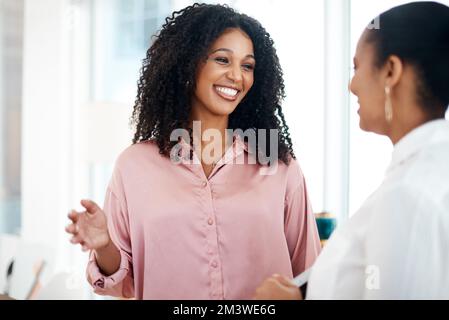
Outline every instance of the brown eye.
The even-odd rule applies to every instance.
[[[223,57],[218,57],[214,59],[214,60],[220,64],[225,64],[229,63],[229,60],[227,58]]]
[[[254,65],[250,64],[245,64],[241,66],[245,69],[245,70],[250,71],[254,70]]]

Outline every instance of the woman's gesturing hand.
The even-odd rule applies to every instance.
[[[108,231],[106,215],[96,203],[90,200],[81,200],[81,204],[86,210],[82,212],[78,212],[73,209],[68,215],[69,219],[73,222],[64,229],[69,233],[74,236],[69,240],[74,244],[80,244],[83,251],[101,249],[106,247],[111,241],[110,236]]]
[[[271,277],[265,280],[262,285],[257,288],[256,293],[254,297],[255,300],[302,300],[303,298],[299,288],[294,284],[292,283],[290,279],[286,277],[281,275],[276,274]]]

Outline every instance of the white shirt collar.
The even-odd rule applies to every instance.
[[[417,154],[427,146],[444,141],[449,141],[449,122],[444,119],[440,119],[436,120],[430,121],[414,129],[407,134],[396,143],[392,156],[392,160],[388,169],[387,172],[399,165],[403,163],[411,157]]]

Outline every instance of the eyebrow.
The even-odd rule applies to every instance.
[[[231,49],[225,48],[221,48],[217,49],[210,53],[213,54],[219,51],[223,51],[227,52],[234,53]],[[247,57],[255,59],[254,55],[253,54],[249,54],[245,56],[245,58],[249,58]]]

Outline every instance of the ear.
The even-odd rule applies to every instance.
[[[386,78],[386,83],[385,85],[391,88],[393,88],[400,80],[402,76],[404,67],[403,63],[401,59],[395,55],[390,55],[392,56],[389,56],[385,64]]]

